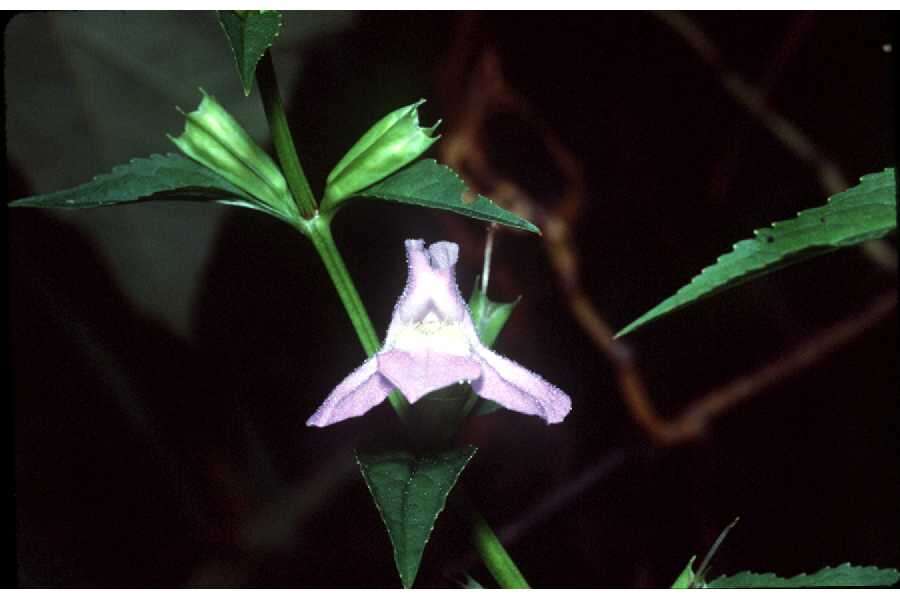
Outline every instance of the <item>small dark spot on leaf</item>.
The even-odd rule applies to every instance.
[[[825,224],[826,222],[826,218],[824,217],[820,217],[820,223]]]
[[[766,241],[767,243],[771,243],[774,242],[774,237],[770,235],[768,236],[766,236]]]
[[[462,203],[467,204],[472,204],[476,199],[477,195],[469,189],[465,189],[462,194],[460,199]]]

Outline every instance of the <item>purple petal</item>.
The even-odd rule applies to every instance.
[[[430,258],[430,262],[433,269],[444,270],[453,269],[458,262],[459,250],[458,244],[446,241],[442,241],[431,244],[428,248],[428,253]]]
[[[571,401],[568,395],[536,374],[529,371],[520,365],[495,353],[484,347],[478,347],[473,349],[482,363],[482,377],[472,383],[473,389],[479,396],[495,402],[511,410],[527,414],[540,416],[549,424],[561,422],[571,410]]]
[[[455,267],[458,257],[458,245],[450,242],[437,242],[426,249],[423,240],[405,240],[407,259],[409,267],[406,285],[395,307],[392,319],[392,326],[396,323],[411,323],[421,321],[430,311],[434,311],[443,321],[460,322],[468,314],[466,305],[460,293],[456,282]]]
[[[423,396],[433,391],[461,381],[476,380],[482,373],[478,362],[468,357],[424,350],[415,354],[393,350],[377,355],[378,371],[402,392],[410,403],[414,403]]]
[[[307,426],[314,426],[323,427],[353,417],[362,415],[384,400],[395,387],[378,373],[378,364],[376,358],[372,357],[348,376],[333,390],[322,404],[306,422]]]

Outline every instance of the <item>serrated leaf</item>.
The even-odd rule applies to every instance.
[[[686,566],[673,583],[670,589],[689,589],[695,580],[695,575],[693,569],[693,564],[697,556],[692,556],[689,560]]]
[[[261,11],[218,11],[219,22],[228,38],[246,97],[250,95],[254,83],[256,66],[263,55],[273,44],[279,34],[282,24],[281,12],[260,10]]]
[[[403,585],[406,589],[412,586],[419,568],[423,552],[438,516],[443,509],[448,495],[476,450],[472,445],[425,456],[418,456],[406,451],[384,451],[375,453],[357,452],[357,460],[364,478],[387,529],[394,551],[395,563]]]
[[[97,176],[88,183],[66,190],[16,200],[9,205],[16,207],[61,208],[71,209],[99,207],[151,199],[167,199],[206,200],[240,205],[251,204],[252,199],[242,191],[214,172],[196,162],[175,154],[155,154],[147,158],[132,159],[129,163],[114,167],[111,173]]]
[[[729,576],[722,576],[708,583],[705,587],[718,589],[727,588],[802,588],[825,587],[885,587],[893,585],[900,581],[900,572],[892,568],[884,569],[872,566],[861,567],[846,563],[835,567],[827,567],[812,574],[802,574],[788,578],[783,578],[771,573],[757,573],[746,571]]]
[[[75,187],[133,158],[171,151],[161,133],[178,129],[184,120],[171,106],[193,106],[198,86],[212,91],[255,140],[268,140],[269,125],[257,99],[244,97],[223,31],[214,13],[203,11],[47,11],[15,14],[4,31],[8,161],[30,186],[30,194],[42,194]],[[176,211],[163,204],[144,203],[111,212],[59,211],[54,216],[88,236],[119,287],[134,305],[180,336],[190,336],[193,311],[211,253],[230,212],[215,206],[186,206]],[[274,47],[292,56],[277,67],[281,90],[294,90],[306,60],[318,40],[349,28],[357,17],[350,11],[311,11],[287,18]]]
[[[755,238],[738,242],[731,253],[720,256],[716,263],[706,268],[687,285],[621,330],[615,337],[624,335],[651,321],[688,305],[696,301],[803,260],[865,241],[882,237],[896,228],[896,187],[894,169],[889,167],[884,172],[862,176],[860,184],[832,197],[826,205],[802,211],[793,219],[777,222],[770,227],[754,231]]]
[[[412,164],[379,182],[356,193],[355,196],[372,198],[450,211],[470,218],[499,223],[514,228],[540,234],[540,230],[527,220],[498,206],[486,197],[472,193],[453,170],[430,159],[425,159]]]

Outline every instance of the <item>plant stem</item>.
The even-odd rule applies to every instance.
[[[305,232],[309,237],[320,256],[345,308],[367,356],[372,357],[380,348],[380,341],[331,234],[329,219],[320,215],[305,222]],[[397,392],[392,392],[387,399],[402,420],[406,421],[409,406],[405,399]]]
[[[515,563],[504,548],[494,532],[484,518],[475,510],[471,508],[471,516],[473,524],[473,540],[476,550],[489,571],[500,586],[507,589],[525,589],[530,587]]]
[[[277,155],[283,172],[302,218],[295,224],[296,228],[309,237],[321,258],[367,355],[371,357],[381,348],[379,339],[342,258],[334,242],[330,229],[330,218],[319,215],[315,199],[300,163],[287,122],[270,51],[266,51],[257,67],[256,77]],[[392,392],[388,399],[400,418],[405,421],[409,405],[399,393]]]
[[[289,128],[270,51],[266,51],[257,66],[256,77],[264,108],[270,129],[276,154],[290,190],[301,216],[305,219],[310,219],[316,214],[317,208],[316,201],[299,160]]]
[[[296,204],[303,219],[296,224],[297,228],[310,238],[320,256],[346,310],[366,354],[371,357],[380,349],[380,341],[332,236],[329,217],[318,214],[316,201],[300,163],[288,125],[270,52],[266,51],[259,63],[256,72],[257,81],[278,159]],[[477,551],[494,578],[503,588],[529,588],[527,582],[486,521],[476,510],[470,508],[473,525],[473,541]],[[400,393],[392,392],[388,398],[392,406],[403,421],[407,420],[409,405]],[[473,393],[466,404],[470,411],[477,397]],[[489,234],[487,265],[493,240],[492,230]],[[485,287],[488,275],[486,266]]]
[[[490,273],[492,254],[497,226],[494,222],[487,225],[486,232],[486,238],[484,254],[483,267],[481,282],[481,294],[486,297]]]

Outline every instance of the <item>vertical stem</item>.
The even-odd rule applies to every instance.
[[[473,533],[473,540],[476,550],[489,571],[500,586],[507,589],[524,589],[530,587],[526,580],[493,531],[483,517],[476,511],[472,509]]]
[[[266,51],[256,68],[257,80],[279,162],[303,220],[296,227],[309,237],[324,263],[366,354],[371,357],[379,350],[380,342],[365,308],[331,235],[330,220],[318,214],[315,198],[300,164],[288,125],[270,52]],[[494,578],[503,588],[529,588],[527,582],[486,521],[476,510],[470,509],[473,525],[473,542],[479,554]],[[406,421],[409,405],[399,393],[392,392],[388,400],[402,420]],[[489,274],[490,254],[493,242],[493,228],[489,228],[483,285],[485,290]]]
[[[321,216],[317,216],[305,223],[305,232],[310,238],[321,258],[345,308],[367,356],[372,356],[380,349],[380,342],[366,310],[332,237],[328,220]],[[396,392],[392,392],[388,398],[395,411],[405,422],[409,406],[405,399]]]
[[[487,231],[484,254],[483,271],[481,281],[481,293],[485,296],[487,295],[487,291],[491,265],[493,247],[495,238],[495,234],[497,226],[494,222],[487,225]]]
[[[317,208],[316,201],[300,163],[288,125],[270,51],[266,51],[257,66],[256,77],[264,108],[278,159],[292,195],[302,217],[309,220],[316,214]]]

